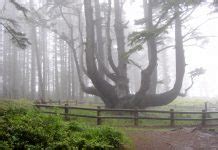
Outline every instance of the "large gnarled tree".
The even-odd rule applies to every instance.
[[[183,45],[182,24],[183,19],[189,16],[184,13],[188,8],[189,10],[190,0],[180,2],[182,1],[177,0],[173,1],[163,0],[165,1],[151,0],[146,1],[145,13],[143,22],[147,25],[144,31],[136,32],[129,36],[129,45],[133,47],[127,53],[126,44],[125,27],[126,25],[123,20],[123,1],[119,0],[113,0],[114,9],[111,9],[112,1],[108,0],[107,7],[104,18],[105,26],[102,26],[101,5],[99,4],[99,0],[84,0],[84,7],[86,26],[86,40],[84,43],[83,38],[82,29],[80,25],[82,20],[81,9],[76,9],[78,17],[77,23],[79,36],[80,50],[84,52],[85,60],[83,60],[83,52],[81,53],[79,62],[77,51],[75,44],[75,25],[71,24],[66,16],[72,13],[60,11],[60,15],[65,22],[69,29],[70,37],[59,34],[60,37],[67,42],[73,53],[73,58],[75,62],[79,78],[80,86],[84,92],[100,97],[107,107],[112,108],[145,108],[151,106],[157,106],[169,104],[180,95],[180,91],[182,87],[183,79],[185,71],[185,59]],[[158,41],[168,28],[173,26],[175,34],[175,67],[176,69],[175,82],[172,88],[168,91],[157,95],[155,92],[156,85],[150,84],[152,83],[157,84],[156,70],[158,63]],[[149,52],[148,58],[148,64],[145,69],[141,69],[141,84],[139,90],[134,94],[130,94],[129,83],[129,79],[127,74],[128,64],[128,56],[136,50],[141,49],[146,42],[146,47],[144,50]],[[83,80],[83,71],[91,81],[94,86],[88,87]],[[111,18],[114,18],[114,32],[115,38],[112,38],[112,31]],[[113,56],[113,50],[116,50],[117,54],[117,62]],[[107,60],[110,67],[107,67],[105,55],[107,52]],[[59,7],[65,7],[64,1]],[[159,9],[160,13],[153,12]],[[58,33],[55,29],[54,32],[58,34]],[[157,13],[154,18],[154,13]],[[75,15],[75,10],[71,10],[74,12]],[[103,40],[104,36],[106,40]]]
[[[124,56],[125,52],[124,31],[124,27],[122,19],[122,11],[121,2],[118,0],[114,0],[115,18],[115,29],[117,45],[118,57],[118,67],[112,63],[113,73],[107,73],[108,77],[113,80],[113,83],[106,81],[101,74],[97,65],[99,60],[96,61],[96,56],[95,25],[93,15],[93,9],[92,5],[91,0],[85,0],[84,3],[85,8],[86,28],[86,52],[85,50],[86,57],[87,75],[91,80],[93,84],[93,90],[96,92],[90,93],[101,97],[107,108],[108,107],[113,107],[111,108],[120,107],[124,108],[131,107],[144,108],[150,106],[158,106],[167,104],[173,101],[180,93],[181,88],[185,71],[185,59],[183,45],[182,29],[180,5],[177,1],[170,6],[171,12],[173,12],[172,18],[168,20],[166,24],[160,28],[160,27],[153,28],[152,21],[147,25],[151,28],[152,27],[153,29],[148,32],[144,31],[144,34],[150,34],[149,37],[143,35],[143,33],[136,34],[132,42],[137,43],[139,38],[145,40],[150,51],[150,56],[148,65],[145,69],[141,71],[141,85],[138,91],[133,95],[129,93],[128,85],[127,68],[127,62]],[[150,87],[151,76],[155,69],[157,65],[157,50],[156,46],[155,39],[167,26],[169,24],[173,23],[174,21],[175,27],[175,47],[176,69],[176,80],[174,85],[172,89],[164,93],[160,94],[150,94],[148,91]],[[148,5],[153,5],[152,4],[152,0],[149,0]],[[111,51],[111,47],[111,46],[107,48]],[[147,8],[152,10],[151,6]]]

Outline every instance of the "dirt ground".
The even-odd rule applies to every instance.
[[[163,131],[158,130],[150,131],[132,131],[128,133],[129,137],[131,138],[133,142],[133,146],[135,150],[218,150],[218,133],[217,133],[213,131],[204,130],[196,128],[182,128],[178,129]]]

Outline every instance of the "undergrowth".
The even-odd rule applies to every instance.
[[[87,149],[91,150],[102,149],[122,149],[124,142],[126,142],[124,135],[119,131],[118,131],[113,128],[101,126],[102,127],[91,127],[87,125],[73,121],[67,122],[64,121],[61,116],[57,115],[48,115],[40,113],[39,110],[32,108],[28,109],[21,107],[10,107],[7,109],[1,110],[0,123],[0,148],[5,150],[9,149],[40,150],[42,149],[47,150],[59,149],[63,150],[78,149]]]

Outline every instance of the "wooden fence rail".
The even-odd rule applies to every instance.
[[[62,105],[56,105],[38,104],[33,105],[40,109],[41,108],[56,108],[63,109],[65,113],[61,113],[59,114],[64,116],[65,120],[69,120],[70,116],[88,118],[94,118],[96,119],[96,123],[97,125],[101,125],[102,123],[102,119],[129,119],[134,121],[134,126],[138,126],[139,125],[139,121],[140,119],[157,120],[166,120],[170,121],[170,126],[173,127],[175,126],[175,121],[201,121],[201,125],[203,126],[207,125],[207,121],[218,121],[218,118],[208,118],[209,114],[218,114],[218,112],[207,112],[203,109],[202,112],[188,112],[174,111],[174,109],[170,109],[170,111],[149,110],[141,109],[104,109],[99,106],[96,108],[87,108],[81,107],[69,106],[68,104]],[[83,110],[92,111],[96,112],[96,115],[85,115],[77,114],[73,114],[68,110]],[[143,113],[162,114],[167,114],[170,116],[168,117],[152,117],[140,116],[139,113]],[[176,114],[197,114],[202,116],[198,118],[180,118],[176,117]],[[108,116],[104,116],[103,117],[102,112],[115,112],[124,113],[129,112],[130,114],[129,116],[119,115]],[[54,112],[42,112],[44,113],[53,114],[57,114]]]

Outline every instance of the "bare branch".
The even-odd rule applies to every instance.
[[[195,78],[200,76],[201,75],[205,73],[205,70],[202,68],[198,68],[194,70],[189,73],[190,74],[191,84],[185,89],[184,93],[180,93],[180,96],[184,97],[187,96],[188,91],[192,88],[194,84],[194,80]]]
[[[198,25],[194,28],[192,29],[183,36],[183,40],[184,39],[188,36],[191,35],[196,31],[202,26],[208,22],[209,21],[213,20],[214,19],[218,19],[216,17],[214,18],[209,18],[204,21]]]
[[[27,15],[28,9],[22,6],[14,0],[10,0],[11,3],[15,6],[17,10],[22,11],[23,15],[27,18]]]
[[[163,48],[161,48],[161,49],[156,52],[159,53],[160,53],[170,48],[176,47],[174,46],[176,45],[171,45],[167,46]]]
[[[63,13],[62,8],[63,7],[59,6],[60,13],[65,22],[70,29],[72,26],[68,21],[66,17],[65,17]]]

